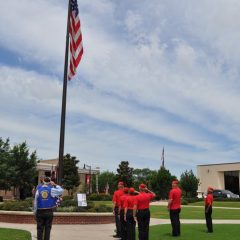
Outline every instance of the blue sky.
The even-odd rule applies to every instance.
[[[78,0],[80,17],[82,25],[84,56],[79,66],[77,76],[69,82],[68,89],[65,152],[77,156],[81,165],[86,164],[99,167],[103,170],[115,170],[120,161],[129,161],[132,167],[158,169],[161,163],[161,153],[164,145],[166,166],[172,173],[178,176],[186,169],[196,169],[196,165],[201,164],[239,161],[240,125],[240,109],[237,105],[240,101],[240,50],[239,45],[240,39],[239,22],[240,2],[235,0],[207,0],[197,1],[183,0],[121,1],[99,0],[84,1]],[[0,16],[0,137],[5,138],[9,137],[13,144],[26,140],[32,150],[37,150],[38,157],[42,159],[56,158],[58,154],[62,85],[66,26],[67,0],[10,0],[1,3]]]

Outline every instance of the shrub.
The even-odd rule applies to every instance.
[[[195,198],[185,198],[183,199],[189,203],[193,203],[203,201],[203,199]]]
[[[98,194],[95,193],[91,194],[88,198],[89,200],[94,201],[110,201],[112,200],[112,196],[111,195],[107,195],[102,193]]]
[[[0,210],[13,211],[32,211],[32,200],[31,202],[29,201],[7,201],[0,205]]]
[[[181,204],[182,205],[188,205],[188,201],[184,199],[182,199]]]

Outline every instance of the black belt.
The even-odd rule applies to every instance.
[[[37,211],[42,211],[40,212],[45,211],[53,211],[53,208],[50,208],[46,209],[37,209]]]

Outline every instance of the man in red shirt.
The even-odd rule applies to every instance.
[[[123,194],[120,198],[120,203],[119,210],[120,220],[121,240],[127,240],[127,229],[126,222],[124,218],[124,207],[125,209],[127,199],[129,195],[128,194],[129,189],[126,187],[125,186],[123,190]]]
[[[115,191],[113,197],[112,201],[113,203],[113,213],[115,216],[116,231],[116,235],[112,236],[115,238],[120,238],[121,236],[120,224],[119,215],[120,198],[123,194],[124,183],[123,182],[119,182],[118,185],[118,190]]]
[[[168,207],[170,213],[170,217],[172,228],[172,236],[180,236],[180,222],[179,215],[181,211],[181,200],[182,192],[180,188],[178,186],[178,181],[176,180],[172,182],[172,189],[169,194]]]
[[[135,199],[134,210],[134,217],[137,216],[138,227],[139,235],[139,240],[148,240],[149,238],[149,230],[150,216],[149,205],[150,207],[150,202],[155,196],[155,194],[148,189],[147,188],[145,184],[140,184],[139,189],[140,192],[138,196],[137,195]],[[137,214],[136,212],[137,210]]]
[[[208,233],[212,233],[213,232],[212,219],[212,213],[213,197],[213,188],[209,187],[208,190],[207,197],[205,199],[205,215],[206,223],[208,231]]]
[[[124,220],[126,221],[127,233],[127,240],[135,240],[135,234],[136,222],[133,215],[133,211],[135,202],[136,195],[134,194],[137,193],[134,188],[130,188],[129,190],[129,194],[125,202],[124,207]]]

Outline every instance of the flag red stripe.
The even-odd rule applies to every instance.
[[[80,20],[78,14],[77,3],[74,1],[72,1],[72,4],[75,4],[73,8],[71,9],[75,9],[71,12],[70,17],[70,23],[69,27],[70,45],[69,47],[70,51],[70,60],[68,76],[68,80],[69,80],[76,74],[76,70],[81,60],[83,53],[82,40],[81,25]]]

